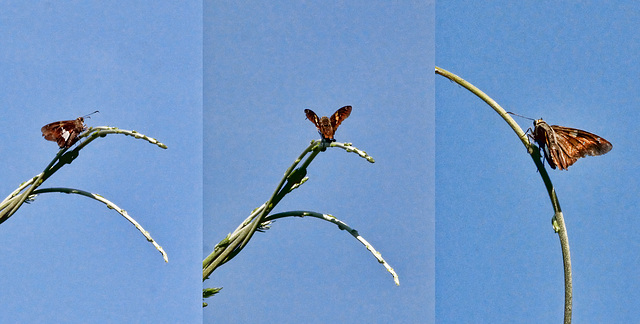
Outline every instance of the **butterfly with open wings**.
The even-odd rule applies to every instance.
[[[350,115],[352,108],[351,106],[344,106],[336,111],[331,117],[325,117],[319,118],[312,110],[308,109],[304,110],[307,118],[317,127],[318,131],[324,140],[334,142],[335,140],[334,138],[335,132],[340,124]]]
[[[593,156],[601,155],[609,152],[612,148],[612,144],[603,138],[597,135],[578,129],[554,125],[549,125],[540,118],[534,121],[534,130],[528,136],[533,139],[544,153],[544,157],[552,169],[556,169],[556,165],[561,170],[565,170],[579,159],[588,155]]]
[[[73,120],[59,121],[45,125],[41,128],[42,136],[47,140],[57,142],[60,148],[68,148],[75,144],[79,139],[79,134],[83,132],[86,128],[84,124],[84,117],[88,117],[90,114]],[[91,114],[98,112],[97,110]]]

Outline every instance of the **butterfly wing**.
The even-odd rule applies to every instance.
[[[57,142],[60,148],[66,147],[68,148],[77,142],[79,134],[85,129],[82,116],[74,120],[60,121],[51,123],[46,125],[41,128],[42,136],[47,140]]]
[[[567,143],[570,145],[561,145],[562,148],[567,155],[578,158],[588,156],[586,155],[595,156],[604,154],[612,150],[612,144],[606,140],[597,135],[578,129],[554,125],[550,126],[555,132],[560,140],[561,143]]]
[[[56,141],[56,136],[54,135],[56,132],[60,132],[60,122],[55,122],[46,125],[41,128],[42,136],[47,140],[52,141]]]
[[[66,138],[62,135],[64,134],[63,121],[51,123],[46,125],[41,128],[42,136],[47,140],[57,142],[60,148],[64,147],[66,142]]]
[[[333,129],[334,133],[337,128],[342,122],[345,119],[350,115],[352,108],[351,106],[344,106],[336,111],[331,117],[330,119],[331,125]]]
[[[306,115],[307,119],[308,119],[319,129],[321,128],[318,116],[313,111],[309,109],[305,109],[304,111]]]
[[[563,161],[560,155],[562,152],[559,148],[557,144],[557,138],[554,132],[548,124],[541,119],[534,121],[533,137],[535,141],[543,152],[544,154],[544,158],[552,169],[556,169],[556,165],[560,163],[560,168],[563,169],[563,164],[559,162]]]
[[[558,166],[560,170],[565,170],[577,161],[578,157],[567,153],[572,151],[571,144],[567,143],[560,139],[561,137],[552,129],[549,135],[548,146],[549,159],[547,160],[552,168],[555,169],[554,164]]]

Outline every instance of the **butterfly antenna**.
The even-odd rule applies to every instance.
[[[93,112],[82,117],[85,118],[90,118],[89,116],[96,113],[99,113],[99,111],[97,110]]]
[[[535,119],[524,116],[511,112],[508,112],[506,113],[512,115],[527,119],[534,121],[535,121]]]

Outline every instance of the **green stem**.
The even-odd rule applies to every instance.
[[[455,82],[475,94],[484,101],[498,113],[511,127],[526,147],[534,162],[541,176],[549,195],[554,211],[554,215],[552,220],[554,229],[559,235],[563,257],[565,289],[564,323],[568,324],[571,323],[572,305],[572,283],[571,266],[568,236],[563,216],[557,196],[547,172],[543,165],[538,147],[531,143],[525,133],[507,112],[496,102],[483,92],[468,82],[456,75],[439,67],[435,67],[435,73]]]

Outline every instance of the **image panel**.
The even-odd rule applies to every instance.
[[[629,323],[639,321],[640,312],[633,304],[639,295],[638,258],[638,205],[637,190],[640,180],[637,161],[639,150],[634,137],[640,116],[636,97],[640,82],[636,57],[640,49],[640,39],[637,34],[640,5],[585,2],[496,1],[481,4],[469,1],[441,1],[436,7],[436,66],[442,70],[436,77],[436,218],[436,322],[441,323],[558,323],[570,318],[576,323]],[[496,110],[464,86],[451,80],[447,73],[454,74],[474,86],[502,108]],[[553,203],[542,177],[547,177],[557,200]],[[565,233],[567,252],[563,261],[561,238]],[[570,260],[570,282],[565,274],[565,261]],[[528,150],[542,154],[533,159]],[[571,283],[572,291],[565,290],[565,283]],[[565,291],[573,297],[565,301]],[[522,131],[520,138],[514,129]]]
[[[434,252],[434,78],[434,2],[412,1],[399,3],[360,1],[338,3],[244,2],[217,1],[204,3],[204,155],[203,276],[209,277],[202,284],[209,294],[223,288],[205,300],[204,322],[299,323],[434,323]],[[375,249],[385,264],[381,264],[368,248]],[[289,192],[286,185],[297,185]],[[391,272],[397,274],[398,286]]]
[[[202,3],[139,2],[112,4],[97,2],[9,2],[0,3],[2,75],[0,85],[2,169],[0,179],[4,198],[0,212],[0,250],[1,268],[0,321],[4,323],[199,323],[202,319],[200,272],[198,268],[202,235]]]

